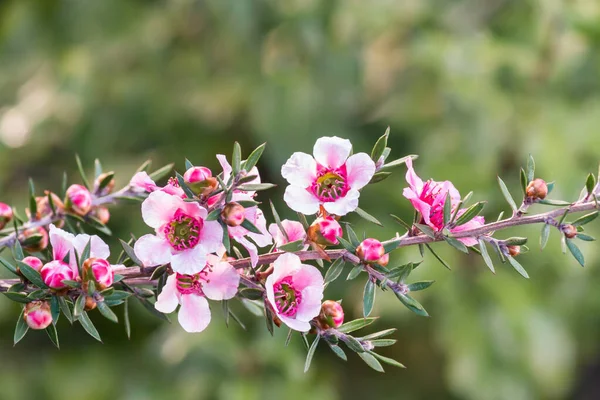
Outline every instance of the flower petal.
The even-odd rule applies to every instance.
[[[452,233],[456,233],[464,231],[474,229],[481,226],[485,223],[483,216],[477,216],[468,222],[462,225],[456,227],[451,230]],[[478,244],[478,239],[471,237],[464,238],[459,238],[457,239],[467,246],[473,246]],[[460,210],[457,217],[464,213],[466,210]]]
[[[200,245],[205,248],[206,253],[210,253],[217,252],[221,248],[223,239],[223,229],[220,224],[216,221],[205,221],[202,229],[200,232]]]
[[[167,241],[151,234],[147,234],[137,240],[134,245],[134,251],[136,255],[145,267],[167,264],[171,261],[171,246]]]
[[[174,311],[179,303],[178,292],[176,286],[176,277],[174,273],[168,277],[166,282],[160,294],[159,294],[155,303],[155,309],[163,313],[170,313]]]
[[[207,250],[201,245],[197,245],[196,247],[180,252],[171,256],[171,266],[174,271],[183,274],[192,275],[201,271],[206,266],[207,258]]]
[[[208,299],[217,300],[232,299],[237,293],[240,279],[240,276],[236,270],[228,262],[219,262],[212,266],[212,271],[208,273],[207,277],[208,281],[203,286],[203,291]]]
[[[282,176],[292,185],[298,186],[304,188],[309,187],[316,179],[317,167],[315,159],[308,154],[300,152],[294,152],[282,167],[281,172]]]
[[[335,169],[343,165],[350,154],[352,147],[350,140],[340,138],[335,136],[333,137],[323,137],[318,139],[314,145],[313,152],[316,161],[323,166]]]
[[[375,163],[371,160],[370,156],[365,153],[358,153],[350,156],[346,162],[347,177],[349,186],[353,189],[359,190],[360,189],[369,183],[375,172]]]
[[[321,301],[323,298],[323,287],[310,286],[302,290],[302,301],[298,307],[297,314],[296,312],[295,318],[299,320],[307,321],[311,320],[319,314],[321,309]]]
[[[420,193],[423,188],[423,182],[419,176],[415,172],[412,165],[412,159],[408,158],[405,163],[407,167],[406,179],[410,186],[416,193]]]
[[[73,243],[73,247],[80,256],[87,245],[90,241],[90,257],[106,259],[110,256],[110,250],[108,245],[97,235],[80,234],[74,237]]]
[[[232,167],[231,166],[228,162],[226,156],[221,154],[215,155],[218,160],[223,170],[223,182],[227,182],[230,176],[232,171]]]
[[[278,316],[284,324],[285,324],[290,328],[294,330],[302,332],[306,332],[310,330],[311,327],[309,322],[293,318],[278,314]]]
[[[186,214],[194,218],[204,220],[208,214],[206,209],[195,202],[188,202],[184,201],[181,197],[176,197],[173,201],[174,209],[180,209]]]
[[[251,242],[244,237],[242,236],[238,236],[240,237],[234,237],[233,239],[240,244],[248,251],[251,261],[251,263],[252,267],[256,267],[258,263],[258,251],[256,246]]]
[[[142,204],[142,216],[145,223],[149,226],[155,229],[170,221],[177,209],[177,200],[181,201],[180,197],[173,196],[161,191],[154,191],[144,201]]]
[[[181,295],[181,307],[178,314],[178,319],[180,324],[184,330],[191,333],[203,331],[208,325],[211,319],[211,314],[208,302],[204,297],[193,294]]]
[[[278,281],[287,276],[293,275],[299,271],[302,267],[301,259],[296,255],[292,253],[284,253],[275,260],[273,264],[274,268],[273,273],[269,276],[273,278],[273,284],[277,283]]]
[[[130,181],[129,185],[132,190],[136,192],[151,192],[155,191],[158,187],[155,183],[145,171],[142,171],[135,174]]]
[[[360,193],[354,189],[350,189],[345,196],[340,198],[333,202],[328,202],[323,204],[323,206],[328,213],[333,214],[337,216],[342,216],[347,214],[355,210],[358,206]]]
[[[53,259],[62,261],[70,250],[72,250],[73,246],[72,242],[74,241],[75,237],[74,235],[61,229],[52,224],[51,223],[49,231],[49,236],[50,242],[52,246],[53,252]]]
[[[314,287],[323,291],[324,280],[322,275],[320,271],[316,267],[306,264],[301,264],[299,270],[294,273],[293,278],[293,283],[295,288],[301,291],[308,287]]]
[[[426,224],[430,225],[430,220],[431,206],[420,199],[418,194],[414,192],[413,188],[403,188],[403,194],[405,198],[409,199],[413,206],[422,216]]]
[[[306,189],[296,186],[288,185],[284,194],[284,200],[288,206],[293,210],[307,215],[314,214],[319,211],[319,200],[311,193]]]

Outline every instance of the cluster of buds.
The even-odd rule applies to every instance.
[[[356,250],[356,254],[360,259],[362,261],[369,264],[373,264],[376,263],[382,266],[386,266],[389,262],[389,254],[386,254],[383,244],[379,240],[371,238],[367,238],[358,246]]]

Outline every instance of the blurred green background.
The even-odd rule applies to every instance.
[[[158,166],[175,160],[182,171],[184,157],[218,171],[215,153],[230,154],[233,141],[240,141],[246,154],[265,140],[269,144],[259,166],[264,179],[280,185],[260,200],[275,199],[281,216],[294,217],[281,200],[285,186],[279,168],[293,151],[310,152],[317,137],[338,135],[352,140],[355,151],[368,151],[389,124],[392,157],[420,154],[415,166],[420,176],[452,180],[463,194],[475,190],[474,200],[489,200],[485,215],[491,220],[507,208],[495,181],[499,173],[517,196],[519,169],[530,152],[537,158],[537,176],[557,183],[552,197],[575,201],[588,172],[597,170],[600,151],[600,3],[592,0],[345,0],[136,0],[3,0],[0,5],[0,200],[26,207],[26,177],[33,176],[38,188],[59,189],[63,169],[77,182],[74,154],[79,153],[92,175],[93,158],[99,157],[107,170],[115,170],[121,186],[144,160],[151,157]],[[465,256],[442,245],[435,246],[454,267],[450,272],[428,256],[413,279],[436,279],[436,285],[417,295],[432,316],[424,319],[409,312],[390,293],[379,293],[374,312],[381,317],[372,330],[396,327],[399,344],[382,352],[403,362],[409,369],[387,368],[387,374],[374,373],[353,354],[345,364],[325,347],[319,348],[309,374],[302,374],[305,350],[298,337],[285,349],[285,329],[270,338],[261,319],[242,313],[248,331],[224,325],[218,304],[213,305],[213,322],[203,334],[185,334],[177,323],[165,324],[136,307],[131,341],[122,328],[93,315],[105,343],[97,343],[78,326],[70,327],[64,319],[58,323],[62,350],[55,350],[44,333],[31,332],[15,349],[11,345],[19,306],[0,296],[0,399],[62,399],[66,396],[90,399],[351,399],[374,398],[425,399],[600,399],[600,260],[597,243],[581,243],[588,265],[581,269],[570,256],[562,256],[556,231],[543,254],[538,249],[539,226],[517,231],[531,238],[531,252],[519,258],[532,278],[526,281],[505,265],[492,275],[478,256]],[[386,181],[364,190],[360,205],[385,223],[382,229],[351,215],[357,231],[385,239],[397,230],[388,213],[410,218],[410,205],[402,196],[404,167]],[[348,319],[360,316],[364,277],[348,283],[337,281],[325,294],[330,299],[343,298]],[[119,237],[149,232],[141,221],[138,205],[114,208],[110,226]],[[416,248],[394,253],[392,264],[421,259]],[[597,223],[590,234],[600,234]]]

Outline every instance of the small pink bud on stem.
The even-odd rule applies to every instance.
[[[205,167],[192,167],[187,170],[184,174],[183,178],[186,183],[190,188],[193,192],[199,195],[207,196],[215,190],[218,185],[218,182],[216,178],[212,177],[212,173],[210,169]]]
[[[35,270],[39,272],[43,266],[43,262],[38,258],[33,256],[29,256],[20,261],[26,264]],[[17,268],[17,272],[20,272],[18,266]]]
[[[531,181],[528,185],[526,189],[526,196],[534,200],[543,200],[547,196],[548,192],[548,188],[546,182],[543,180],[538,178]]]
[[[35,301],[28,303],[25,307],[23,317],[28,326],[32,329],[39,330],[47,328],[52,322],[52,318],[50,306],[48,302],[44,301]]]
[[[241,225],[245,219],[245,208],[238,203],[234,202],[231,202],[226,204],[221,213],[221,217],[224,223],[229,226],[234,227]]]
[[[0,203],[0,229],[2,229],[12,220],[13,216],[13,211],[11,207],[8,204],[4,203]]]
[[[104,196],[110,194],[114,190],[115,184],[115,180],[111,179],[101,190],[100,187],[102,182],[106,180],[110,175],[114,176],[114,172],[101,173],[95,180],[94,183],[94,191],[97,195]]]
[[[33,227],[35,228],[30,228],[22,232],[19,236],[19,241],[24,249],[30,252],[37,252],[42,251],[47,248],[49,240],[48,234],[43,227]]]
[[[110,213],[109,211],[106,207],[100,206],[93,208],[92,213],[93,216],[98,219],[101,223],[105,225],[109,222],[110,218]]]
[[[96,281],[96,286],[99,290],[103,290],[111,286],[114,280],[114,273],[110,264],[107,260],[99,258],[88,258],[83,264],[83,276],[85,281],[92,280]]]
[[[335,301],[327,300],[322,303],[320,314],[316,317],[315,321],[319,329],[324,330],[332,328],[337,328],[343,324],[344,320],[344,311],[341,304]]]
[[[341,226],[335,218],[331,216],[324,216],[316,219],[307,230],[307,237],[312,242],[324,246],[338,245],[337,237],[343,236],[343,231]]]
[[[92,205],[92,198],[90,193],[83,185],[74,184],[69,187],[66,192],[65,204],[67,209],[72,211],[80,216],[84,216],[88,214],[91,209]]]
[[[63,261],[59,260],[54,260],[44,265],[40,271],[40,274],[45,284],[52,289],[59,290],[63,289],[67,287],[62,281],[65,280],[72,280],[75,278],[75,274],[71,267]]]
[[[384,257],[385,253],[385,250],[382,244],[379,240],[371,238],[367,238],[356,248],[356,255],[363,261],[367,263],[378,263],[381,261],[386,263],[389,262],[389,255],[386,260]],[[383,257],[385,259],[381,260]]]

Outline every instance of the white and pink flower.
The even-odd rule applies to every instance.
[[[336,137],[322,137],[317,140],[313,149],[314,158],[308,154],[300,152],[293,153],[286,163],[282,168],[282,175],[290,185],[286,188],[284,199],[290,208],[304,214],[316,214],[319,210],[322,205],[328,213],[341,216],[353,211],[358,207],[359,190],[369,183],[375,172],[375,164],[366,153],[358,153],[351,156],[352,146],[349,140]]]
[[[429,225],[435,232],[443,230],[444,226],[444,206],[448,192],[450,194],[451,206],[451,211],[454,212],[461,198],[459,192],[450,181],[438,182],[431,180],[424,182],[421,179],[415,172],[412,165],[412,159],[408,158],[406,164],[408,169],[406,177],[409,187],[403,189],[403,195],[410,200],[414,208],[420,213],[423,223]],[[484,224],[484,218],[481,216],[477,216],[470,221],[464,224],[451,229],[452,234],[475,228]],[[477,244],[477,238],[460,238],[459,240],[469,247]],[[459,210],[457,216],[462,215],[466,210]]]
[[[154,191],[142,202],[142,216],[145,223],[156,231],[156,235],[148,234],[138,239],[134,246],[135,253],[145,266],[154,266],[170,263],[174,271],[183,274],[196,274],[203,270],[206,264],[208,254],[215,252],[221,247],[223,236],[223,230],[217,221],[206,221],[207,210],[194,202],[186,202],[178,196],[168,194],[161,191]]]
[[[277,317],[290,328],[298,331],[305,332],[311,329],[310,321],[319,315],[324,288],[324,280],[319,270],[311,265],[303,264],[298,256],[292,253],[285,253],[278,257],[273,264],[273,272],[267,279],[265,285],[268,300]]]
[[[176,273],[169,276],[166,283],[155,304],[157,310],[164,313],[171,313],[180,305],[178,316],[179,324],[188,332],[201,332],[207,327],[211,319],[211,314],[207,298],[213,300],[225,300],[233,298],[237,293],[240,277],[237,271],[227,262],[222,260],[219,256],[209,255],[207,264],[198,273],[185,275]]]
[[[176,178],[170,178],[165,186],[159,187],[145,171],[143,171],[135,174],[130,181],[129,186],[130,190],[140,193],[151,193],[156,191],[160,191],[183,198],[186,197],[185,193],[179,184]]]
[[[287,235],[287,239],[283,232],[279,229],[278,225],[274,223],[270,224],[268,230],[274,240],[276,248],[278,248],[286,244],[300,240],[305,240],[307,235],[302,224],[297,221],[291,221],[286,219],[281,221],[281,224]],[[308,249],[308,245],[304,246],[304,250]]]

